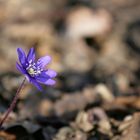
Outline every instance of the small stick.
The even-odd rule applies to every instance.
[[[13,100],[12,101],[12,102],[9,107],[5,115],[0,122],[0,128],[2,128],[2,126],[5,121],[9,115],[10,113],[14,108],[19,97],[19,93],[20,93],[25,83],[26,79],[25,77],[21,84],[17,90],[17,91]]]

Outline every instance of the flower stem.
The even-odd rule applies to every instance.
[[[25,77],[23,81],[21,84],[17,90],[17,91],[13,100],[12,101],[12,102],[9,107],[5,115],[0,122],[0,128],[2,128],[2,126],[5,121],[9,115],[10,113],[14,108],[19,97],[19,93],[20,93],[25,83],[26,79]]]

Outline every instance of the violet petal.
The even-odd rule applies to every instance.
[[[57,73],[53,70],[49,69],[43,72],[50,77],[51,78],[52,78],[56,77]]]
[[[23,48],[18,48],[17,51],[19,60],[22,65],[24,65],[26,62],[26,57],[25,52],[21,49]]]
[[[34,48],[31,48],[27,56],[27,59],[28,61],[33,60],[34,62],[35,58],[35,52]]]
[[[43,56],[45,57],[40,57],[42,58],[38,59],[37,64],[39,67],[43,68],[48,64],[50,63],[51,59],[51,57],[49,56]]]
[[[49,79],[43,84],[48,85],[53,85],[57,82],[56,81],[52,79]]]
[[[19,65],[16,61],[16,67],[22,74],[26,74],[26,72],[21,65]]]
[[[41,74],[41,75],[36,77],[36,80],[44,84],[44,82],[45,82],[49,79],[51,78],[47,75]]]
[[[32,78],[31,80],[30,78],[30,82],[39,90],[42,91],[42,87],[41,86],[37,81]]]

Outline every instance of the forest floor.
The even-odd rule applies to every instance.
[[[21,93],[15,109],[11,113],[5,122],[3,128],[0,132],[0,140],[140,140],[140,13],[140,1],[136,0],[109,0],[105,1],[99,0],[50,0],[23,0],[19,1],[6,0],[0,2],[0,113],[1,120],[14,96],[17,89],[23,79],[23,75],[19,74],[15,67],[15,63],[17,60],[16,48],[21,47],[27,51],[33,46],[36,50],[37,58],[47,54],[51,55],[53,59],[49,67],[57,71],[56,84],[53,88],[44,86],[44,91],[40,92],[34,87],[27,82]]]

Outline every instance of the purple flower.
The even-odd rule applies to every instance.
[[[53,85],[55,84],[55,80],[51,79],[53,78],[58,74],[53,70],[49,69],[45,69],[45,66],[50,63],[51,59],[51,57],[47,55],[43,57],[42,57],[36,61],[35,60],[35,53],[34,48],[31,48],[29,52],[26,57],[26,55],[25,52],[21,49],[23,48],[18,48],[17,51],[20,64],[18,63],[16,63],[16,66],[19,71],[26,76],[27,80],[34,85],[40,90],[42,90],[42,88],[40,84],[40,83],[42,84],[49,85]]]

